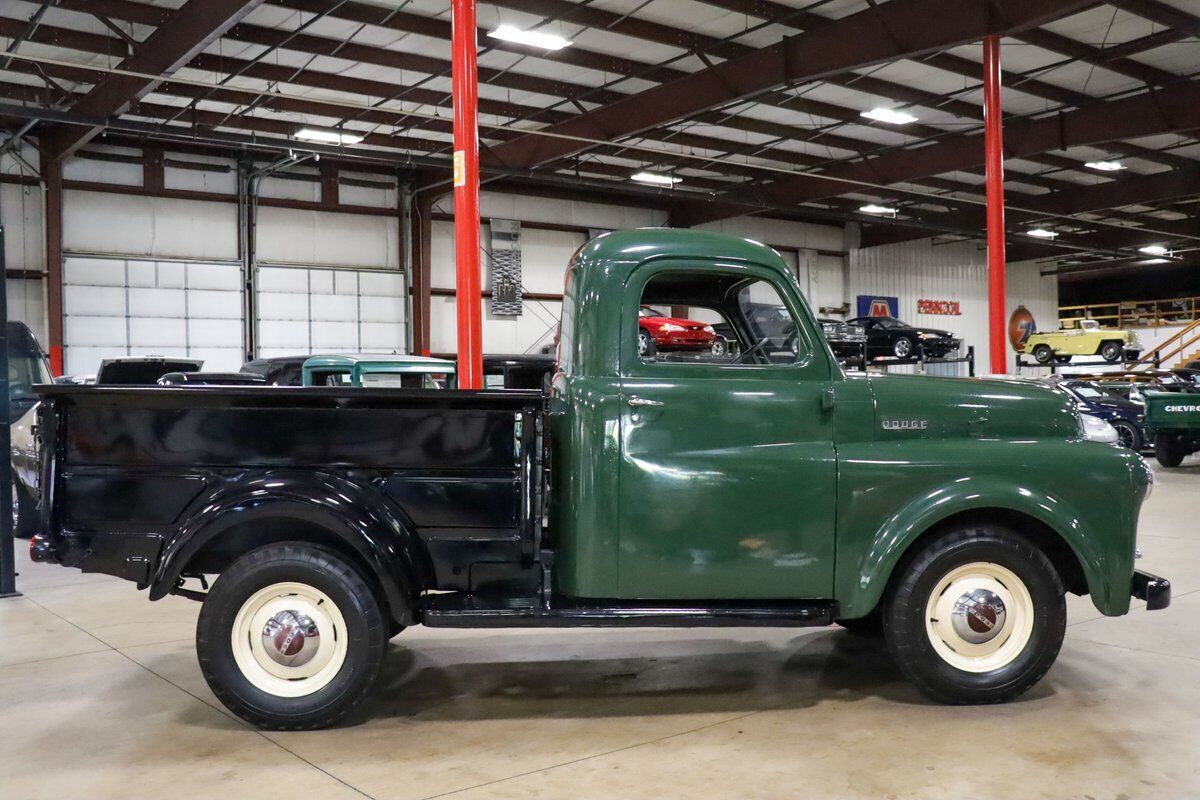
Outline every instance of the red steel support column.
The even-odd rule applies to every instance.
[[[999,36],[987,36],[983,42],[985,141],[985,161],[987,226],[990,372],[1000,374],[1007,373],[1007,350],[1005,228],[1003,170],[1000,45]]]
[[[477,71],[476,8],[475,0],[452,0],[452,82],[454,151],[453,170],[457,278],[456,282],[458,369],[458,387],[465,389],[482,388],[482,350],[479,191],[479,152],[477,118],[478,94]]]

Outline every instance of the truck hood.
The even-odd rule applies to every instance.
[[[1079,418],[1073,400],[1049,388],[1017,380],[953,378],[907,375],[873,375],[869,378],[875,401],[876,431],[878,439],[971,437],[984,438],[1071,439],[1081,436]]]

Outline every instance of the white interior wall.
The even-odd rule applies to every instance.
[[[4,226],[5,240],[4,245],[6,269],[10,272],[43,273],[45,260],[45,240],[43,224],[44,199],[41,187],[13,184],[0,184],[0,224]],[[6,280],[8,319],[25,322],[40,342],[46,342],[45,278],[11,277]],[[0,164],[7,174],[19,174],[15,164],[8,160]]]
[[[978,244],[969,242],[935,245],[930,238],[864,249],[853,249],[848,254],[847,295],[854,316],[857,295],[895,296],[899,298],[899,318],[914,325],[947,330],[964,339],[964,346],[975,345],[977,373],[987,373],[989,361],[987,279],[986,251]],[[1031,313],[1042,328],[1056,328],[1058,312],[1058,294],[1056,277],[1040,275],[1040,266],[1034,262],[1015,262],[1007,266],[1007,305],[1010,311],[1023,304]],[[959,301],[962,313],[958,316],[917,314],[917,299]],[[1015,353],[1007,349],[1009,371],[1015,371]]]

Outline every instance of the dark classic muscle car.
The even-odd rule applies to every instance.
[[[926,328],[919,328],[892,317],[868,317],[850,319],[851,324],[862,326],[866,330],[867,344],[867,358],[892,357],[904,360],[915,359],[922,355],[928,358],[944,358],[956,351],[961,344],[961,339],[955,337],[948,331]]]

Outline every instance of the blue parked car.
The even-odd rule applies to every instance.
[[[1142,404],[1122,397],[1093,382],[1078,380],[1061,380],[1056,386],[1076,400],[1080,411],[1103,419],[1113,426],[1118,434],[1118,440],[1121,445],[1138,452],[1144,448],[1147,441],[1143,424],[1144,408]]]

